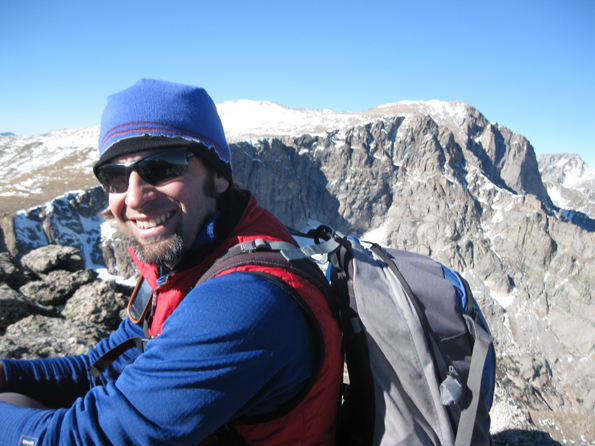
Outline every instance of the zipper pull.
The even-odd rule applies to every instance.
[[[151,320],[154,315],[155,310],[156,306],[157,298],[158,291],[156,289],[153,293],[151,305],[151,308],[149,318],[150,316]]]

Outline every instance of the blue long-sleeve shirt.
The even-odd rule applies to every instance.
[[[136,348],[122,356],[104,375],[109,375],[107,383],[96,385],[85,369],[103,353],[129,337],[142,336],[142,330],[127,320],[107,339],[102,341],[86,355],[25,361],[3,360],[7,378],[5,391],[25,394],[50,407],[63,407],[45,411],[0,403],[0,445],[21,445],[21,438],[33,439],[35,446],[58,445],[195,445],[222,425],[243,415],[256,415],[272,412],[298,393],[304,381],[311,375],[314,351],[307,320],[295,301],[274,283],[247,273],[233,273],[212,279],[191,291],[164,324],[162,334],[148,343],[144,355]]]

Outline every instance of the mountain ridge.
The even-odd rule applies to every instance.
[[[508,172],[507,166],[517,161],[498,158],[498,154],[502,152],[500,140],[516,138],[519,145],[531,145],[522,135],[516,135],[495,123],[491,123],[477,110],[470,105],[460,101],[401,101],[377,106],[362,112],[334,112],[330,110],[293,109],[273,102],[263,101],[237,100],[217,104],[230,143],[255,140],[271,137],[283,137],[307,134],[314,136],[323,136],[329,134],[340,134],[345,127],[368,124],[375,120],[399,115],[407,119],[414,114],[428,116],[440,126],[444,126],[452,132],[456,142],[464,148],[468,157],[476,159],[482,169],[487,170],[497,183],[506,183],[508,178],[498,178],[497,170],[503,167],[505,175],[518,176],[516,172]],[[39,136],[0,136],[0,196],[5,203],[0,214],[5,215],[47,202],[54,197],[75,189],[92,187],[97,184],[91,173],[93,164],[98,158],[97,150],[98,126],[94,127],[56,130]],[[529,190],[545,199],[544,190],[539,185]],[[524,190],[524,185],[512,184],[512,190]],[[481,136],[485,139],[486,150],[477,150],[482,147]],[[466,121],[474,123],[470,128]]]

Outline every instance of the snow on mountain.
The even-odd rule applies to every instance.
[[[39,136],[10,136],[1,140],[0,145],[2,152],[2,163],[0,167],[0,174],[3,180],[9,182],[18,176],[36,171],[58,163],[63,159],[90,149],[96,149],[99,127],[59,130]],[[89,157],[85,163],[84,168],[91,168],[95,159]]]
[[[97,143],[99,127],[71,129],[54,131],[40,136],[20,136],[16,135],[0,136],[0,198],[2,202],[2,211],[7,214],[42,203],[69,191],[94,186],[96,182],[92,175],[92,167],[97,157]]]
[[[353,112],[336,112],[329,109],[293,109],[273,102],[244,100],[224,101],[217,106],[229,143],[266,137],[293,136],[307,134],[314,136],[324,136],[326,133],[368,123],[386,116],[393,116],[397,115],[407,117],[415,113],[431,116],[438,124],[446,126],[457,134],[462,134],[461,125],[466,117],[470,115],[475,109],[469,105],[459,101],[447,102],[435,100],[425,101],[401,101],[377,106],[365,111]]]
[[[573,188],[578,189],[584,192],[589,189],[592,189],[595,184],[595,168],[589,166],[582,160],[578,154],[570,153],[565,154],[545,155],[539,157],[539,169],[544,181],[549,181],[556,182],[567,188]]]
[[[218,104],[217,108],[224,126],[229,143],[240,141],[266,137],[281,136],[294,136],[304,134],[319,135],[348,126],[354,126],[369,122],[375,119],[373,115],[366,112],[335,112],[329,109],[314,110],[310,109],[293,109],[276,103],[264,101],[238,100],[234,101],[228,101]]]
[[[575,213],[579,212],[595,220],[595,168],[590,167],[582,160],[578,154],[568,153],[564,154],[543,155],[538,157],[539,170],[543,181],[554,204],[564,210],[565,215],[572,220],[581,217]]]

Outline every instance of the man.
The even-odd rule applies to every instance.
[[[257,206],[254,196],[233,184],[231,155],[214,102],[203,89],[160,81],[144,80],[110,97],[102,118],[99,145],[100,158],[93,171],[109,193],[109,209],[134,246],[129,251],[153,293],[137,325],[127,318],[111,336],[82,356],[24,361],[0,360],[0,392],[7,392],[2,399],[18,403],[29,397],[29,405],[50,409],[28,408],[0,401],[0,445],[193,445],[221,443],[226,436],[241,437],[250,445],[289,444],[333,444],[342,365],[339,328],[318,288],[298,275],[281,268],[250,265],[228,271],[195,287],[202,274],[223,254],[239,243],[259,239],[295,243],[285,228],[271,213]],[[126,352],[95,380],[86,370],[103,354],[130,337],[143,336],[143,324],[150,338],[142,355],[138,347]],[[311,310],[322,333],[323,346],[318,346],[311,321],[297,301],[275,282],[262,277],[265,272],[288,282]],[[319,350],[325,354],[319,372],[314,365]]]

